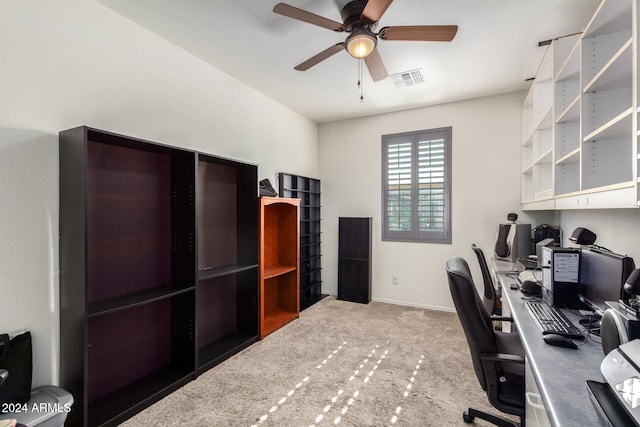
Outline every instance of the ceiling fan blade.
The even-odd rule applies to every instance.
[[[319,53],[293,68],[299,71],[305,71],[310,68],[322,61],[339,52],[345,49],[345,45],[343,42],[340,42]]]
[[[365,63],[368,69],[373,81],[376,82],[385,79],[388,75],[387,71],[377,48],[372,51],[372,53],[364,58]]]
[[[380,19],[392,2],[394,0],[369,0],[366,5],[362,13],[362,20],[368,23],[373,23],[379,21]]]
[[[283,3],[279,3],[274,6],[273,11],[284,16],[305,22],[335,31],[340,32],[346,30],[343,24],[321,16],[295,7]]]
[[[429,26],[401,26],[385,27],[381,29],[378,35],[382,40],[396,40],[419,41],[451,41],[455,36],[458,29],[458,25],[433,25]]]

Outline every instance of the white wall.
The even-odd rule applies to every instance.
[[[319,164],[323,196],[323,292],[337,294],[337,225],[339,216],[362,216],[373,217],[373,299],[391,302],[452,310],[453,306],[450,296],[444,266],[446,260],[453,256],[462,256],[467,259],[479,284],[481,280],[477,260],[470,247],[473,242],[482,247],[488,257],[493,251],[498,224],[506,221],[507,212],[519,212],[521,222],[544,222],[543,213],[531,218],[520,211],[520,175],[521,107],[524,97],[524,93],[514,93],[400,112],[319,125]],[[381,135],[452,126],[453,163],[452,168],[452,244],[405,243],[381,241]],[[399,285],[391,285],[391,275],[398,275]]]
[[[573,246],[568,239],[577,227],[583,227],[592,231],[597,235],[595,244],[609,249],[617,253],[625,254],[634,258],[637,267],[640,268],[640,209],[614,209],[604,210],[557,211],[556,222],[562,226],[563,232],[563,246]]]
[[[0,0],[0,49],[2,60],[0,74],[0,332],[30,328],[34,337],[34,385],[57,383],[59,346],[58,261],[58,173],[57,134],[60,130],[83,125],[259,164],[259,178],[270,178],[274,185],[277,170],[312,176],[317,176],[317,125],[140,27],[93,0]]]

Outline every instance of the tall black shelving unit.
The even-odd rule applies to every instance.
[[[322,292],[321,233],[321,180],[287,173],[279,173],[278,177],[279,185],[279,196],[287,198],[300,198],[300,310],[305,309],[317,302],[325,296]]]
[[[199,153],[197,157],[197,204],[198,268],[196,317],[198,326],[196,340],[197,352],[196,375],[206,370],[258,340],[258,206],[256,194],[257,170],[256,166]]]
[[[338,299],[352,302],[367,303],[371,302],[372,280],[372,218],[366,217],[339,217],[338,286]]]
[[[200,372],[258,339],[257,204],[257,167],[83,126],[59,132],[60,183],[60,385],[74,396],[74,404],[66,422],[67,427],[117,425],[193,379]]]

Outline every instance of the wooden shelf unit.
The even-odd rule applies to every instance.
[[[75,402],[66,425],[113,425],[119,423],[193,378],[195,353],[193,337],[195,321],[193,307],[195,300],[195,253],[194,153],[85,127],[80,127],[61,132],[59,149],[60,161],[60,375],[61,385],[74,396]]]
[[[260,287],[260,339],[298,317],[300,309],[299,261],[300,255],[299,240],[300,230],[299,199],[267,197],[260,197],[259,209],[260,227],[260,273],[259,277]]]
[[[117,425],[193,379],[201,372],[258,339],[257,167],[83,126],[59,132],[60,181],[60,384],[74,396],[75,402],[66,422],[67,427]]]
[[[257,169],[255,165],[246,164],[199,153],[197,164],[197,193],[198,269],[196,314],[197,318],[197,353],[196,374],[201,373],[258,340],[258,257],[257,248],[258,230],[256,189]]]
[[[321,182],[317,179],[286,173],[278,173],[279,195],[286,198],[295,198],[300,199],[300,309],[303,310],[314,304],[327,295],[322,295],[322,261],[321,238]]]

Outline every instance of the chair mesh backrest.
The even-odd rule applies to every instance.
[[[487,312],[478,294],[472,279],[467,262],[462,257],[450,258],[446,263],[446,267],[451,295],[468,343],[475,372],[483,389],[486,390],[486,382],[481,359],[481,353],[498,353],[490,316]]]
[[[474,244],[472,244],[472,248],[476,255],[479,263],[482,274],[484,285],[484,290],[483,303],[487,311],[490,315],[495,313],[497,302],[497,297],[494,285],[483,250]]]

